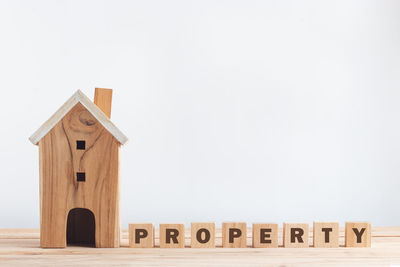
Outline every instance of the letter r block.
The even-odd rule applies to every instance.
[[[278,246],[278,224],[264,223],[253,223],[252,232],[252,246],[255,248],[277,248]]]
[[[309,226],[308,224],[300,223],[284,223],[283,226],[283,246],[287,248],[304,248],[309,247]]]
[[[345,246],[348,247],[371,247],[371,224],[367,222],[346,222],[345,229]]]
[[[185,231],[184,224],[160,224],[160,248],[184,248],[185,244]]]
[[[335,248],[339,247],[339,223],[337,222],[314,222],[313,225],[313,241],[314,247],[319,248]]]
[[[208,223],[194,222],[195,223],[191,223],[191,248],[215,248],[215,223],[211,222],[212,223]]]
[[[247,246],[247,232],[246,223],[244,222],[225,222],[223,223],[222,224],[222,246],[225,248],[246,248]]]
[[[154,225],[151,223],[136,223],[132,224],[129,224],[129,247],[134,248],[153,248],[154,246]]]

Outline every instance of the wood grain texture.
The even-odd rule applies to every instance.
[[[214,248],[215,246],[215,223],[211,222],[193,222],[195,223],[191,223],[191,248]]]
[[[225,222],[223,223],[222,224],[222,246],[225,248],[244,248],[246,247],[247,235],[247,227],[245,222]]]
[[[346,222],[345,229],[345,246],[348,247],[371,247],[371,224],[367,222]]]
[[[216,230],[216,249],[159,249],[159,230],[155,230],[155,248],[128,248],[128,231],[123,229],[121,237],[121,248],[111,249],[80,247],[71,246],[64,249],[40,249],[39,234],[39,229],[0,229],[0,266],[47,266],[51,267],[66,266],[146,266],[183,266],[187,267],[204,266],[216,267],[223,266],[299,266],[304,267],[335,266],[400,266],[400,227],[373,227],[372,232],[372,248],[358,248],[344,247],[344,227],[340,227],[339,236],[340,248],[306,248],[288,249],[282,247],[282,228],[278,229],[280,248],[251,248],[251,235],[249,234],[247,240],[247,248],[222,248],[222,233],[220,228]],[[190,229],[186,229],[185,245],[190,247]]]
[[[283,243],[285,248],[305,248],[309,247],[309,225],[304,223],[284,223],[283,228]]]
[[[109,118],[111,117],[112,97],[112,89],[99,88],[95,88],[94,104],[95,104],[103,111],[105,115]]]
[[[113,135],[109,133],[83,105],[77,103],[65,116],[62,120],[57,123],[49,133],[40,140],[39,145],[40,176],[41,246],[53,248],[66,246],[67,217],[70,210],[76,208],[82,208],[90,210],[94,214],[95,220],[95,247],[119,247],[120,222],[119,213],[119,150],[120,144]],[[86,140],[86,150],[76,150],[76,140]],[[78,182],[76,178],[76,172],[86,172],[86,182]]]
[[[133,224],[129,224],[129,247],[134,248],[153,248],[154,246],[154,224],[152,223],[131,223]]]
[[[314,222],[313,225],[313,245],[314,247],[323,248],[334,248],[339,246],[339,223],[337,222]]]
[[[252,232],[252,246],[255,248],[277,248],[278,246],[278,224],[272,223],[253,223]]]
[[[159,244],[160,248],[184,248],[185,246],[185,229],[184,224],[160,224],[160,240]]]
[[[97,107],[82,91],[78,90],[48,119],[38,130],[37,130],[31,135],[29,139],[33,144],[38,145],[39,141],[53,129],[64,117],[69,111],[79,103],[85,107],[91,114],[91,115],[97,119],[104,128],[108,131],[118,140],[120,144],[124,144],[129,140],[111,121],[104,113],[104,112]]]

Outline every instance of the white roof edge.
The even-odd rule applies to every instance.
[[[102,125],[106,129],[122,144],[124,144],[129,140],[96,105],[80,90],[77,90],[49,119],[35,132],[30,136],[29,140],[36,146],[40,140],[70,111],[78,102],[82,104]]]

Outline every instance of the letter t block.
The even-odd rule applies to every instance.
[[[313,239],[314,247],[319,248],[335,248],[339,247],[339,223],[337,222],[314,222],[313,227]]]

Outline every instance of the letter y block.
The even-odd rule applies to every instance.
[[[348,247],[371,247],[371,224],[367,222],[346,222],[345,229],[345,246]]]

